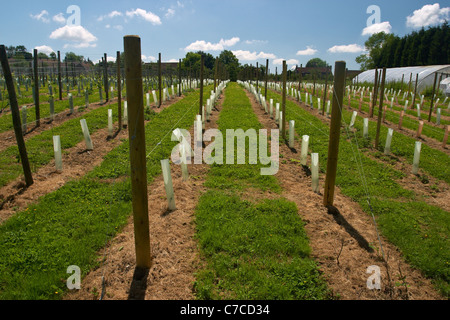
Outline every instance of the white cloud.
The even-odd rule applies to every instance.
[[[236,50],[231,52],[241,61],[254,61],[260,59],[275,59],[276,57],[274,54],[262,52],[256,53],[257,52],[252,52],[245,50]]]
[[[252,45],[257,44],[255,45],[267,44],[268,42],[268,40],[247,40],[246,39],[245,44]]]
[[[179,1],[177,1],[177,6],[183,8],[184,8],[184,4]]]
[[[286,64],[289,65],[298,65],[299,63],[300,62],[296,59],[288,59],[290,60],[286,60]],[[283,60],[285,60],[286,59],[279,58],[278,59],[274,59],[273,62],[274,65],[281,65],[283,64]]]
[[[33,20],[34,19],[38,21],[41,21],[45,23],[49,23],[51,21],[47,17],[49,14],[47,10],[43,10],[38,14],[34,15],[30,14],[30,16]]]
[[[127,17],[132,18],[136,16],[143,18],[144,20],[149,22],[153,24],[154,25],[161,25],[162,23],[160,17],[153,13],[149,11],[147,11],[143,9],[138,8],[138,9],[131,11],[127,11],[126,13]]]
[[[311,46],[307,46],[307,49],[303,50],[301,50],[297,51],[296,55],[303,56],[313,55],[317,53],[319,51],[315,49],[314,50]]]
[[[69,41],[73,44],[65,44],[64,48],[70,47],[81,48],[94,47],[96,46],[95,42],[97,41],[97,38],[82,26],[70,25],[65,26],[57,29],[52,32],[49,38],[55,40],[60,40]]]
[[[165,15],[166,18],[170,18],[174,16],[175,14],[175,10],[171,8],[170,7],[167,11],[167,13]]]
[[[39,53],[40,52],[44,53],[48,55],[52,53],[52,52],[56,52],[49,46],[43,45],[41,46],[37,46],[33,49],[37,49]]]
[[[166,62],[174,63],[177,62],[178,64],[179,60],[175,59],[171,59]]]
[[[365,48],[359,45],[355,44],[351,44],[349,45],[336,45],[328,49],[328,52],[333,53],[357,53],[364,52],[365,50]]]
[[[123,16],[123,13],[115,10],[106,15],[101,16],[96,20],[99,21],[100,21],[100,22],[107,18],[112,18],[116,17]]]
[[[430,25],[434,25],[442,23],[449,17],[450,7],[442,8],[441,10],[439,3],[432,4],[425,5],[420,9],[414,11],[412,15],[407,17],[406,24],[409,27],[416,28],[425,27]]]
[[[104,28],[108,29],[112,26],[109,24],[108,24],[104,26],[106,27]]]
[[[148,56],[142,55],[141,56],[142,61],[147,62],[156,62],[157,60],[157,58],[152,56]]]
[[[115,25],[113,28],[119,31],[122,31],[123,30],[123,26],[121,25]]]
[[[362,33],[363,37],[365,35],[370,35],[381,32],[385,32],[387,34],[391,32],[392,27],[388,21],[385,22],[377,23],[367,27],[363,29]]]
[[[66,22],[66,20],[63,14],[64,13],[60,13],[52,17],[53,21],[54,21],[61,24],[65,24]]]
[[[214,44],[210,42],[206,42],[202,40],[199,40],[194,42],[189,45],[184,49],[186,52],[191,51],[219,51],[223,50],[227,47],[229,47],[233,46],[241,40],[237,37],[233,37],[233,38],[226,40],[221,39],[219,42]]]

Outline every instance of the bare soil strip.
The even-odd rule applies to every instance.
[[[327,210],[323,205],[323,194],[317,194],[312,191],[310,173],[298,163],[289,159],[299,159],[300,153],[299,139],[296,139],[296,150],[292,150],[283,143],[280,147],[280,152],[283,156],[280,161],[280,169],[277,176],[283,188],[283,196],[289,200],[295,202],[299,210],[299,214],[304,222],[309,239],[313,258],[317,261],[325,279],[336,296],[344,300],[368,300],[439,299],[443,299],[436,291],[430,281],[417,270],[408,265],[397,248],[381,237],[382,246],[387,258],[388,268],[381,258],[380,248],[374,223],[371,217],[356,203],[341,194],[340,190],[336,187],[335,202],[335,210]],[[266,129],[276,129],[277,125],[256,101],[251,94],[247,93],[258,119]],[[381,290],[368,290],[366,283],[371,274],[366,273],[368,266],[379,266],[381,273]],[[320,186],[324,185],[325,176],[321,174],[320,179]]]
[[[395,160],[395,161],[388,162],[376,157],[370,152],[364,152],[364,154],[374,160],[387,166],[391,166],[396,170],[403,172],[405,175],[402,179],[396,180],[400,185],[406,189],[414,191],[418,195],[420,199],[427,203],[441,208],[447,211],[450,211],[450,188],[448,184],[427,174],[423,174],[419,167],[419,172],[422,177],[426,176],[428,181],[422,181],[422,179],[412,174],[412,165],[406,160],[404,158],[393,155],[388,156]],[[295,102],[302,108],[318,118],[323,122],[329,124],[331,119],[321,114],[320,110],[308,108],[304,103],[300,103],[294,99],[289,99]],[[437,149],[446,153],[450,156],[450,150],[437,145],[436,140],[427,138],[421,140],[432,148]],[[411,130],[398,130],[397,126],[385,122],[384,125],[392,128],[408,136],[415,138],[415,133]]]
[[[97,292],[101,291],[103,274],[106,282],[104,300],[194,300],[193,285],[195,278],[195,272],[200,269],[202,262],[198,254],[198,249],[195,237],[194,213],[200,196],[206,191],[203,185],[210,166],[204,165],[188,165],[190,178],[187,182],[182,182],[182,175],[180,166],[172,165],[171,170],[177,210],[172,212],[167,211],[168,204],[162,176],[157,176],[149,186],[149,212],[152,259],[152,266],[146,274],[134,277],[135,273],[135,251],[133,221],[131,216],[127,225],[99,254],[99,259],[105,258],[100,268],[92,271],[82,280],[81,290],[67,294],[64,299],[69,300],[86,300],[99,299]],[[206,130],[210,128],[217,128],[216,122],[218,118],[224,98],[222,95],[206,126]],[[194,138],[193,126],[189,131]]]

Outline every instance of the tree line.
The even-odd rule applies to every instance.
[[[362,54],[356,58],[356,62],[360,64],[362,71],[375,68],[380,68],[384,67],[388,68],[414,66],[439,65],[450,63],[450,29],[447,21],[441,25],[430,27],[427,29],[423,28],[418,31],[414,31],[410,34],[400,37],[393,34],[387,34],[383,32],[374,34],[364,43],[368,54]]]

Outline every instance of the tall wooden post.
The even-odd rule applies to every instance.
[[[269,59],[266,59],[266,63],[265,78],[265,101],[267,101],[267,97],[268,83],[268,75],[269,63]]]
[[[105,94],[106,102],[110,101],[109,100],[109,94],[108,85],[109,87],[108,80],[108,68],[107,59],[107,55],[105,52],[104,57],[104,78]]]
[[[40,127],[40,112],[39,91],[39,84],[38,63],[38,50],[34,48],[34,66],[33,64],[34,70],[34,77],[35,97],[35,105],[36,123],[36,127]]]
[[[58,77],[59,95],[59,100],[62,100],[62,95],[63,89],[62,84],[61,67],[61,58],[60,51],[58,51]]]
[[[256,90],[258,96],[259,84],[259,65],[257,61],[256,64]]]
[[[218,71],[217,73],[218,69],[217,71],[218,67],[218,59],[217,57],[215,61],[214,74],[214,94],[216,91],[217,81],[217,77]]]
[[[179,88],[178,92],[178,96],[181,97],[182,91],[182,80],[181,69],[182,61],[183,60],[179,59],[179,72],[178,76],[179,80],[179,84],[178,88]]]
[[[202,115],[203,99],[203,82],[204,64],[204,57],[205,56],[201,55],[201,59],[200,74],[200,91],[199,108],[199,115]]]
[[[19,152],[20,157],[24,173],[26,184],[29,188],[33,183],[33,179],[32,176],[29,162],[22,130],[20,114],[13,80],[7,56],[5,46],[0,44],[0,59],[7,88],[9,97],[13,123],[14,130]]]
[[[322,116],[323,115],[325,114],[326,101],[327,95],[328,77],[328,66],[327,69],[325,77],[325,85],[323,99]]]
[[[375,149],[379,148],[378,147],[380,131],[381,127],[384,99],[384,92],[386,73],[386,68],[384,67],[382,71],[382,77],[380,91],[380,99],[378,116],[377,123],[377,129],[375,141]]]
[[[286,139],[286,89],[287,67],[286,62],[287,61],[283,60],[283,82],[282,101],[282,136],[285,141]]]
[[[428,122],[431,122],[431,116],[433,111],[434,97],[436,88],[436,84],[438,75],[437,71],[435,74],[433,88],[431,99],[429,115],[428,120]]]
[[[162,68],[161,53],[159,53],[158,68],[158,76],[159,94],[159,107],[161,107],[162,103]]]
[[[129,120],[128,124],[130,149],[130,159],[132,190],[132,200],[135,238],[136,264],[137,267],[147,269],[151,267],[151,257],[149,227],[147,180],[146,155],[144,121],[144,111],[141,56],[141,39],[137,36],[124,36],[125,69],[127,96],[129,106],[128,111]]]
[[[118,121],[119,131],[121,130],[122,126],[122,102],[121,104],[122,96],[122,92],[121,87],[122,89],[121,80],[121,62],[120,51],[117,51],[117,56],[116,60],[117,68],[117,80],[118,100]]]
[[[416,95],[417,95],[418,79],[418,74],[416,74],[415,87],[414,91],[413,100],[411,107],[411,109],[414,109],[415,105]]]
[[[373,117],[374,109],[377,101],[378,85],[378,68],[375,69],[374,87],[373,91],[372,104],[369,113],[369,117]]]
[[[335,64],[334,89],[331,116],[329,143],[326,177],[324,191],[324,198],[323,203],[325,207],[333,206],[334,200],[335,185],[337,169],[338,156],[339,150],[340,132],[342,112],[344,91],[346,63],[343,61],[337,61]]]

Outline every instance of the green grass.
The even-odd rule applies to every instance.
[[[66,290],[66,280],[70,275],[66,273],[67,267],[74,265],[79,266],[83,276],[99,264],[98,250],[125,225],[131,210],[131,187],[128,175],[129,166],[127,158],[123,151],[128,149],[128,142],[125,142],[111,152],[117,157],[108,156],[103,163],[89,174],[78,180],[71,181],[59,189],[40,198],[38,202],[25,210],[17,213],[0,226],[0,299],[30,300],[39,299],[59,299]],[[146,138],[149,145],[164,138],[165,134],[174,126],[185,110],[190,110],[179,124],[183,127],[192,126],[197,109],[189,107],[198,104],[198,92],[191,94],[153,117],[151,122],[146,125]],[[148,163],[152,164],[170,156],[171,148],[165,148],[164,151],[152,153],[148,158]],[[160,171],[150,164],[148,168],[150,182]],[[113,179],[113,182],[104,180],[106,176],[116,178],[120,176],[116,172],[125,172],[123,179]],[[110,172],[113,167],[118,169]]]
[[[212,166],[205,183],[209,190],[200,198],[195,215],[196,230],[201,253],[207,263],[206,267],[197,273],[195,285],[197,299],[206,300],[212,299],[263,300],[280,299],[284,300],[299,299],[328,299],[330,295],[326,284],[321,277],[316,264],[310,257],[310,250],[307,235],[295,204],[280,197],[276,199],[259,201],[255,203],[245,200],[245,191],[249,188],[278,193],[282,190],[274,176],[261,177],[259,170],[262,164],[240,165],[225,164]],[[230,83],[226,90],[226,96],[218,123],[219,129],[223,132],[227,129],[258,129],[262,127],[253,111],[250,102],[242,89],[235,83]]]
[[[418,200],[414,192],[403,188],[396,181],[405,174],[367,157],[362,150],[358,150],[354,140],[348,141],[346,133],[342,130],[341,135],[336,184],[343,194],[358,202],[366,212],[373,212],[376,217],[383,235],[401,250],[409,263],[420,270],[431,279],[444,296],[448,297],[450,289],[450,248],[449,237],[450,216],[446,211]],[[310,150],[319,153],[321,170],[325,173],[328,153],[328,137],[329,127],[307,111],[300,107],[295,102],[287,101],[286,108],[287,120],[296,120],[296,132],[301,136],[306,134],[310,136]],[[423,146],[420,167],[431,174],[448,182],[448,158],[442,158],[433,149]],[[413,144],[413,140],[394,132],[392,148],[393,153],[399,152],[403,146],[408,150]],[[363,120],[359,119],[356,125],[359,131],[357,134],[360,148],[368,147],[369,142],[363,142],[359,136]],[[282,101],[280,95],[272,92],[268,92],[268,99],[274,99],[274,103]],[[417,225],[424,229],[429,236],[425,238],[422,233],[417,231]],[[370,139],[374,138],[375,125],[371,122]],[[344,112],[344,117],[349,124],[349,113]],[[383,128],[381,137],[385,137],[385,132]],[[363,173],[367,184],[363,183]],[[369,197],[371,208],[367,203]],[[359,170],[361,163],[363,171]],[[405,158],[410,156],[404,153]],[[433,169],[433,165],[438,167]]]

